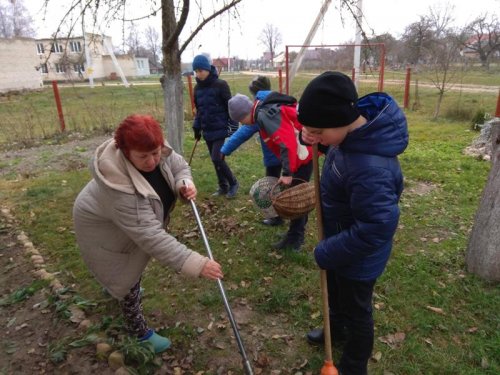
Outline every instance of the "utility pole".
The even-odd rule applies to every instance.
[[[86,71],[88,79],[89,79],[89,87],[94,88],[93,72],[93,68],[89,50],[89,46],[87,45],[84,16],[83,2],[81,3],[82,11],[82,27],[83,39],[85,58]]]
[[[360,46],[362,39],[362,14],[363,16],[362,7],[362,0],[357,0],[357,15],[355,20],[356,22],[356,34],[355,38],[354,59],[354,67],[355,73],[354,75],[355,77],[354,83],[357,89],[358,87],[360,71],[360,60],[361,46]]]
[[[290,86],[302,62],[303,58],[306,48],[306,46],[310,45],[316,33],[318,28],[324,17],[325,13],[326,13],[331,2],[331,0],[325,0],[311,28],[294,62],[290,71],[288,80]]]
[[[230,48],[230,38],[231,32],[230,21],[231,17],[229,13],[228,15],[228,32],[227,47],[228,51],[227,64],[228,74],[231,70],[231,57]]]
[[[108,37],[104,35],[102,35],[103,44],[110,55],[110,56],[115,67],[118,72],[125,87],[129,87],[129,84],[118,62],[114,53],[113,48],[110,42]]]

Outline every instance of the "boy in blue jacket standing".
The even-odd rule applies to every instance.
[[[248,126],[240,126],[236,132],[227,139],[221,149],[221,153],[225,156],[228,156],[244,143],[251,138],[254,134],[259,132],[259,126],[256,124],[245,124]],[[263,161],[266,171],[266,176],[270,176],[279,178],[281,174],[281,162],[267,146],[259,135],[263,156]],[[249,86],[249,90],[255,100],[263,101],[271,92],[271,83],[268,77],[264,76],[256,76],[251,82]],[[263,224],[271,226],[275,226],[283,224],[283,219],[276,215],[275,217],[267,218],[262,221]]]
[[[318,243],[314,251],[315,260],[320,268],[327,271],[332,340],[338,343],[345,340],[343,352],[338,368],[342,375],[367,375],[367,364],[373,348],[374,330],[372,299],[375,282],[383,272],[391,252],[393,239],[398,223],[400,213],[398,205],[403,188],[403,176],[397,157],[406,149],[408,142],[407,122],[404,114],[394,99],[384,93],[372,93],[359,99],[354,85],[350,78],[340,72],[325,72],[311,81],[304,90],[298,106],[298,119],[303,124],[302,139],[305,143],[331,146],[326,157],[320,182],[324,232],[325,238]],[[324,330],[316,329],[307,334],[308,342],[321,344],[324,339]]]
[[[203,135],[206,142],[218,179],[219,188],[213,195],[217,196],[224,195],[228,198],[234,198],[237,193],[239,185],[237,180],[229,167],[223,158],[220,151],[225,140],[229,135],[229,126],[232,121],[229,117],[228,110],[228,101],[231,97],[230,89],[226,81],[219,78],[216,68],[211,65],[207,57],[203,55],[197,55],[193,61],[192,66],[196,76],[196,84],[194,90],[194,101],[196,109],[196,114],[193,125],[193,129],[196,141]]]

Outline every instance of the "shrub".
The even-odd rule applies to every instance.
[[[490,116],[483,108],[479,108],[474,115],[471,120],[471,130],[478,131],[480,131],[482,127],[487,120],[489,120]]]

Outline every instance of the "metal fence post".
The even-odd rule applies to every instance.
[[[61,101],[58,88],[57,81],[53,80],[52,83],[53,90],[57,108],[59,119],[61,129],[61,133],[65,131],[65,123],[64,118]]]
[[[407,66],[405,81],[404,101],[404,109],[408,109],[409,105],[410,89],[411,72],[411,68]]]

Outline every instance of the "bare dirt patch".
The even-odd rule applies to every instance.
[[[23,300],[16,302],[8,303],[7,299],[14,293],[33,285],[40,280],[34,275],[35,267],[26,253],[26,249],[17,239],[16,223],[0,214],[0,323],[2,327],[2,335],[0,335],[0,374],[83,374],[96,373],[105,375],[114,373],[108,367],[106,362],[97,361],[93,347],[87,347],[75,349],[69,354],[66,361],[58,364],[51,362],[49,355],[50,348],[58,343],[62,338],[75,336],[78,327],[60,319],[53,308],[43,307],[52,290],[48,284]]]
[[[104,135],[85,139],[76,138],[64,143],[49,145],[43,145],[36,147],[14,150],[5,151],[0,154],[0,177],[14,177],[19,176],[24,178],[28,178],[34,176],[50,171],[67,171],[86,167],[94,152],[96,147],[112,136]]]
[[[412,194],[420,196],[424,196],[429,194],[437,188],[437,185],[433,184],[429,182],[421,181],[411,181],[410,183],[409,181],[409,186],[403,191],[408,194]]]

